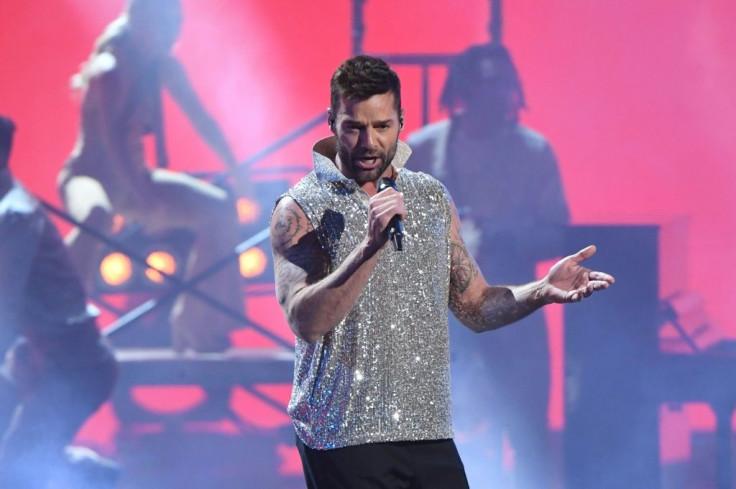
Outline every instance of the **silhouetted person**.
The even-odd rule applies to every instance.
[[[142,223],[148,233],[177,228],[192,230],[195,242],[185,264],[184,280],[193,277],[233,251],[238,242],[238,223],[234,204],[224,189],[201,180],[162,168],[149,169],[144,158],[144,137],[154,135],[158,164],[166,163],[161,101],[162,91],[166,90],[183,111],[199,134],[229,167],[235,168],[236,160],[219,126],[206,110],[194,90],[182,65],[170,52],[180,33],[182,14],[180,0],[128,0],[124,13],[108,26],[96,43],[92,55],[75,79],[82,91],[81,126],[76,144],[59,177],[59,185],[63,201],[74,218],[105,233],[111,232],[114,214],[122,215],[126,220]],[[229,347],[228,333],[239,325],[232,318],[190,295],[182,294],[174,305],[171,317],[174,347],[179,350],[216,351]],[[242,290],[236,262],[199,284],[198,288],[239,312],[243,309]],[[72,256],[87,285],[91,285],[101,248],[98,240],[76,228],[67,238]]]
[[[117,369],[113,355],[102,342],[92,313],[88,309],[84,289],[59,233],[32,196],[12,177],[7,167],[15,125],[8,119],[0,116],[0,339],[0,355],[6,356],[0,372],[0,487],[11,489],[47,489],[52,480],[58,487],[99,488],[111,487],[117,475],[116,468],[87,451],[66,447],[85,420],[108,398],[114,385]]]
[[[499,45],[487,44],[470,47],[453,61],[440,101],[450,114],[450,118],[427,126],[409,136],[408,143],[413,149],[411,168],[429,173],[441,180],[453,196],[462,222],[465,240],[484,274],[495,283],[519,283],[535,279],[536,263],[559,255],[564,230],[570,218],[555,154],[544,136],[519,123],[519,113],[525,106],[525,98],[517,70],[507,50]],[[551,470],[547,420],[550,378],[548,337],[543,315],[535,312],[517,326],[478,338],[453,327],[453,376],[456,399],[454,420],[464,442],[458,447],[466,459],[472,488],[496,487],[501,478],[502,438],[505,433],[514,451],[516,489],[541,489],[551,486]],[[486,372],[485,381],[476,374],[479,369]]]

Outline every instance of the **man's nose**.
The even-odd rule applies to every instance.
[[[375,148],[375,144],[376,140],[374,131],[372,128],[368,128],[361,132],[361,138],[360,142],[362,147],[368,148],[372,149]]]

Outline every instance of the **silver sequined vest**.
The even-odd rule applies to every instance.
[[[294,386],[288,410],[300,438],[311,448],[328,449],[374,442],[452,438],[450,396],[448,325],[450,203],[444,187],[431,176],[400,169],[396,183],[404,196],[406,207],[404,250],[397,253],[389,244],[382,250],[374,271],[353,309],[335,329],[313,344],[297,339]],[[315,230],[334,271],[366,235],[369,196],[351,180],[345,179],[328,159],[316,154],[315,169],[287,193],[303,209]]]

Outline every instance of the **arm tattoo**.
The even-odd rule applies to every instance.
[[[472,258],[469,254],[465,246],[462,242],[451,241],[450,245],[451,267],[451,286],[454,290],[456,295],[461,295],[466,291],[478,274],[478,271]]]
[[[277,258],[277,262],[279,278],[291,281],[298,279],[304,279],[307,284],[313,283],[324,277],[327,273],[328,265],[328,261],[319,244],[316,231],[312,230],[299,238],[297,243],[284,250],[282,255]]]
[[[278,248],[283,250],[287,248],[294,238],[305,230],[304,225],[301,221],[300,217],[294,209],[290,208],[286,208],[281,212],[279,212],[274,228],[274,233],[272,238],[274,239],[274,245]]]
[[[276,281],[280,284],[287,286],[286,289],[297,280],[303,277],[304,271],[288,260],[282,257],[275,258]]]
[[[272,244],[274,248],[274,264],[279,302],[283,303],[292,292],[294,288],[316,282],[327,273],[327,261],[318,240],[317,233],[311,226],[304,215],[294,208],[286,207],[279,212],[272,223]]]

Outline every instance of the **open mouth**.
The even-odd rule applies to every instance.
[[[380,157],[376,156],[362,156],[364,157],[359,157],[355,159],[356,163],[359,168],[369,170],[367,169],[372,169],[379,165],[381,161]]]

